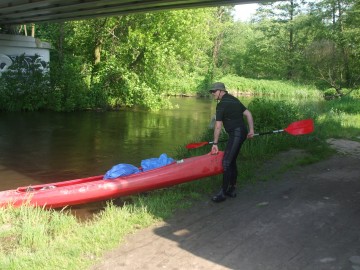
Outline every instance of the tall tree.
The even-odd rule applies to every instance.
[[[351,8],[348,9],[346,18],[344,21],[345,29],[343,34],[344,36],[344,40],[347,40],[349,48],[349,67],[351,74],[350,80],[348,84],[353,87],[359,87],[360,83],[360,46],[357,45],[360,44],[360,1],[355,1]]]
[[[324,0],[312,6],[312,14],[321,19],[325,29],[326,30],[318,33],[318,38],[314,40],[314,44],[309,48],[310,56],[314,59],[313,55],[316,53],[318,56],[322,56],[323,60],[315,65],[315,69],[321,79],[327,82],[336,90],[339,95],[342,95],[342,88],[354,85],[357,76],[353,69],[354,65],[353,63],[357,57],[352,58],[356,43],[351,42],[355,39],[349,34],[349,29],[356,27],[350,22],[354,22],[349,18],[349,14],[354,7],[355,1],[351,0]],[[325,54],[319,50],[331,51],[329,54]]]
[[[212,38],[213,42],[211,53],[212,59],[212,66],[210,71],[210,77],[216,77],[220,71],[219,66],[220,56],[222,48],[224,44],[225,32],[231,27],[233,23],[233,19],[231,15],[233,8],[231,7],[217,7],[214,11],[210,26],[211,28],[210,38]]]
[[[77,81],[87,84],[84,90],[78,91],[66,85],[65,80],[58,78],[57,83],[64,82],[61,87],[64,99],[69,100],[69,94],[64,95],[71,89],[76,91],[70,91],[72,96],[77,92],[89,91],[88,97],[83,101],[102,100],[114,106],[132,106],[136,104],[155,109],[160,108],[165,99],[161,97],[162,93],[180,93],[190,91],[194,91],[207,75],[211,61],[209,53],[213,39],[212,38],[213,13],[216,8],[206,8],[139,14],[82,21],[67,22],[51,30],[54,24],[46,24],[37,29],[41,36],[46,37],[53,43],[57,57],[51,59],[67,65],[60,68],[51,68],[53,72],[64,69],[73,71],[71,76],[78,76]],[[77,106],[76,102],[72,102],[73,106]]]
[[[266,3],[260,4],[260,8],[258,9],[257,16],[258,20],[265,21],[273,25],[271,26],[277,28],[280,35],[278,38],[283,38],[282,43],[287,45],[285,46],[281,46],[282,54],[283,59],[286,63],[286,74],[284,74],[287,79],[293,79],[296,67],[296,63],[298,60],[296,57],[296,51],[299,47],[297,43],[296,35],[298,34],[295,30],[299,30],[296,26],[295,18],[302,14],[302,9],[305,3],[301,0],[290,0],[286,1],[282,1]],[[265,34],[270,32],[264,32]]]

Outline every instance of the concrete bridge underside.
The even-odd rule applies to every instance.
[[[145,0],[141,1],[121,0],[32,0],[4,0],[0,2],[0,25],[15,25],[31,23],[51,22],[55,22],[73,20],[79,20],[98,17],[102,17],[124,15],[128,14],[150,12],[173,9],[195,8],[200,7],[221,6],[261,2],[254,0],[172,0]]]

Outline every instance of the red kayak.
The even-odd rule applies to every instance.
[[[222,164],[223,152],[220,152],[216,155],[208,154],[181,160],[162,167],[139,173],[108,180],[103,180],[103,175],[47,184],[22,187],[13,190],[3,191],[0,192],[0,207],[4,207],[10,204],[17,207],[25,204],[50,208],[55,208],[86,203],[114,198],[167,187],[222,173],[223,169]]]

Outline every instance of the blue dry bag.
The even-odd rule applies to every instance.
[[[128,175],[140,172],[140,170],[136,167],[134,165],[128,164],[119,164],[114,166],[105,174],[103,179],[113,179],[119,177]]]
[[[175,161],[171,158],[166,155],[168,154],[161,154],[159,158],[152,158],[146,159],[141,161],[141,167],[143,171],[145,171],[153,169],[167,165]]]

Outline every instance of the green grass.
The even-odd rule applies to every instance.
[[[302,84],[297,84],[293,82],[287,81],[258,80],[235,76],[236,75],[228,75],[218,80],[224,82],[227,88],[230,92],[239,94],[243,95],[260,96],[275,97],[279,98],[281,97],[304,98],[319,98],[322,96],[322,92],[318,90],[315,86],[306,85]]]
[[[87,269],[99,259],[104,252],[117,246],[122,242],[125,236],[138,230],[170,217],[176,210],[190,207],[197,201],[208,197],[219,188],[222,180],[221,176],[215,176],[164,189],[130,197],[131,201],[121,206],[109,202],[106,207],[91,220],[79,221],[66,209],[62,211],[28,207],[0,209],[0,269],[14,270],[23,269],[29,270],[36,269],[63,269],[72,270]],[[240,186],[273,178],[272,174],[257,176],[257,172],[265,162],[274,157],[280,152],[292,149],[302,149],[308,154],[300,158],[285,163],[272,173],[277,174],[296,166],[303,166],[324,159],[333,153],[326,143],[326,139],[331,137],[352,139],[359,140],[360,122],[359,99],[354,97],[330,101],[326,101],[319,99],[304,99],[299,103],[298,99],[277,100],[255,99],[248,105],[254,115],[256,131],[265,131],[285,127],[292,122],[310,117],[315,120],[315,133],[303,136],[294,136],[284,133],[257,137],[244,143],[238,162],[240,170],[239,181]],[[178,150],[178,157],[184,158],[193,155],[200,155],[211,151],[209,146],[189,151],[182,145]],[[212,131],[206,131],[199,141],[212,140]]]
[[[158,220],[159,209],[154,208],[154,202],[147,204],[139,197],[134,204],[117,207],[111,203],[91,221],[81,222],[66,211],[45,210],[26,206],[15,209],[10,208],[1,210],[1,238],[0,269],[86,269],[94,259],[107,250],[115,246],[122,240],[124,236],[140,228],[146,227]],[[153,196],[163,200],[167,196]]]

